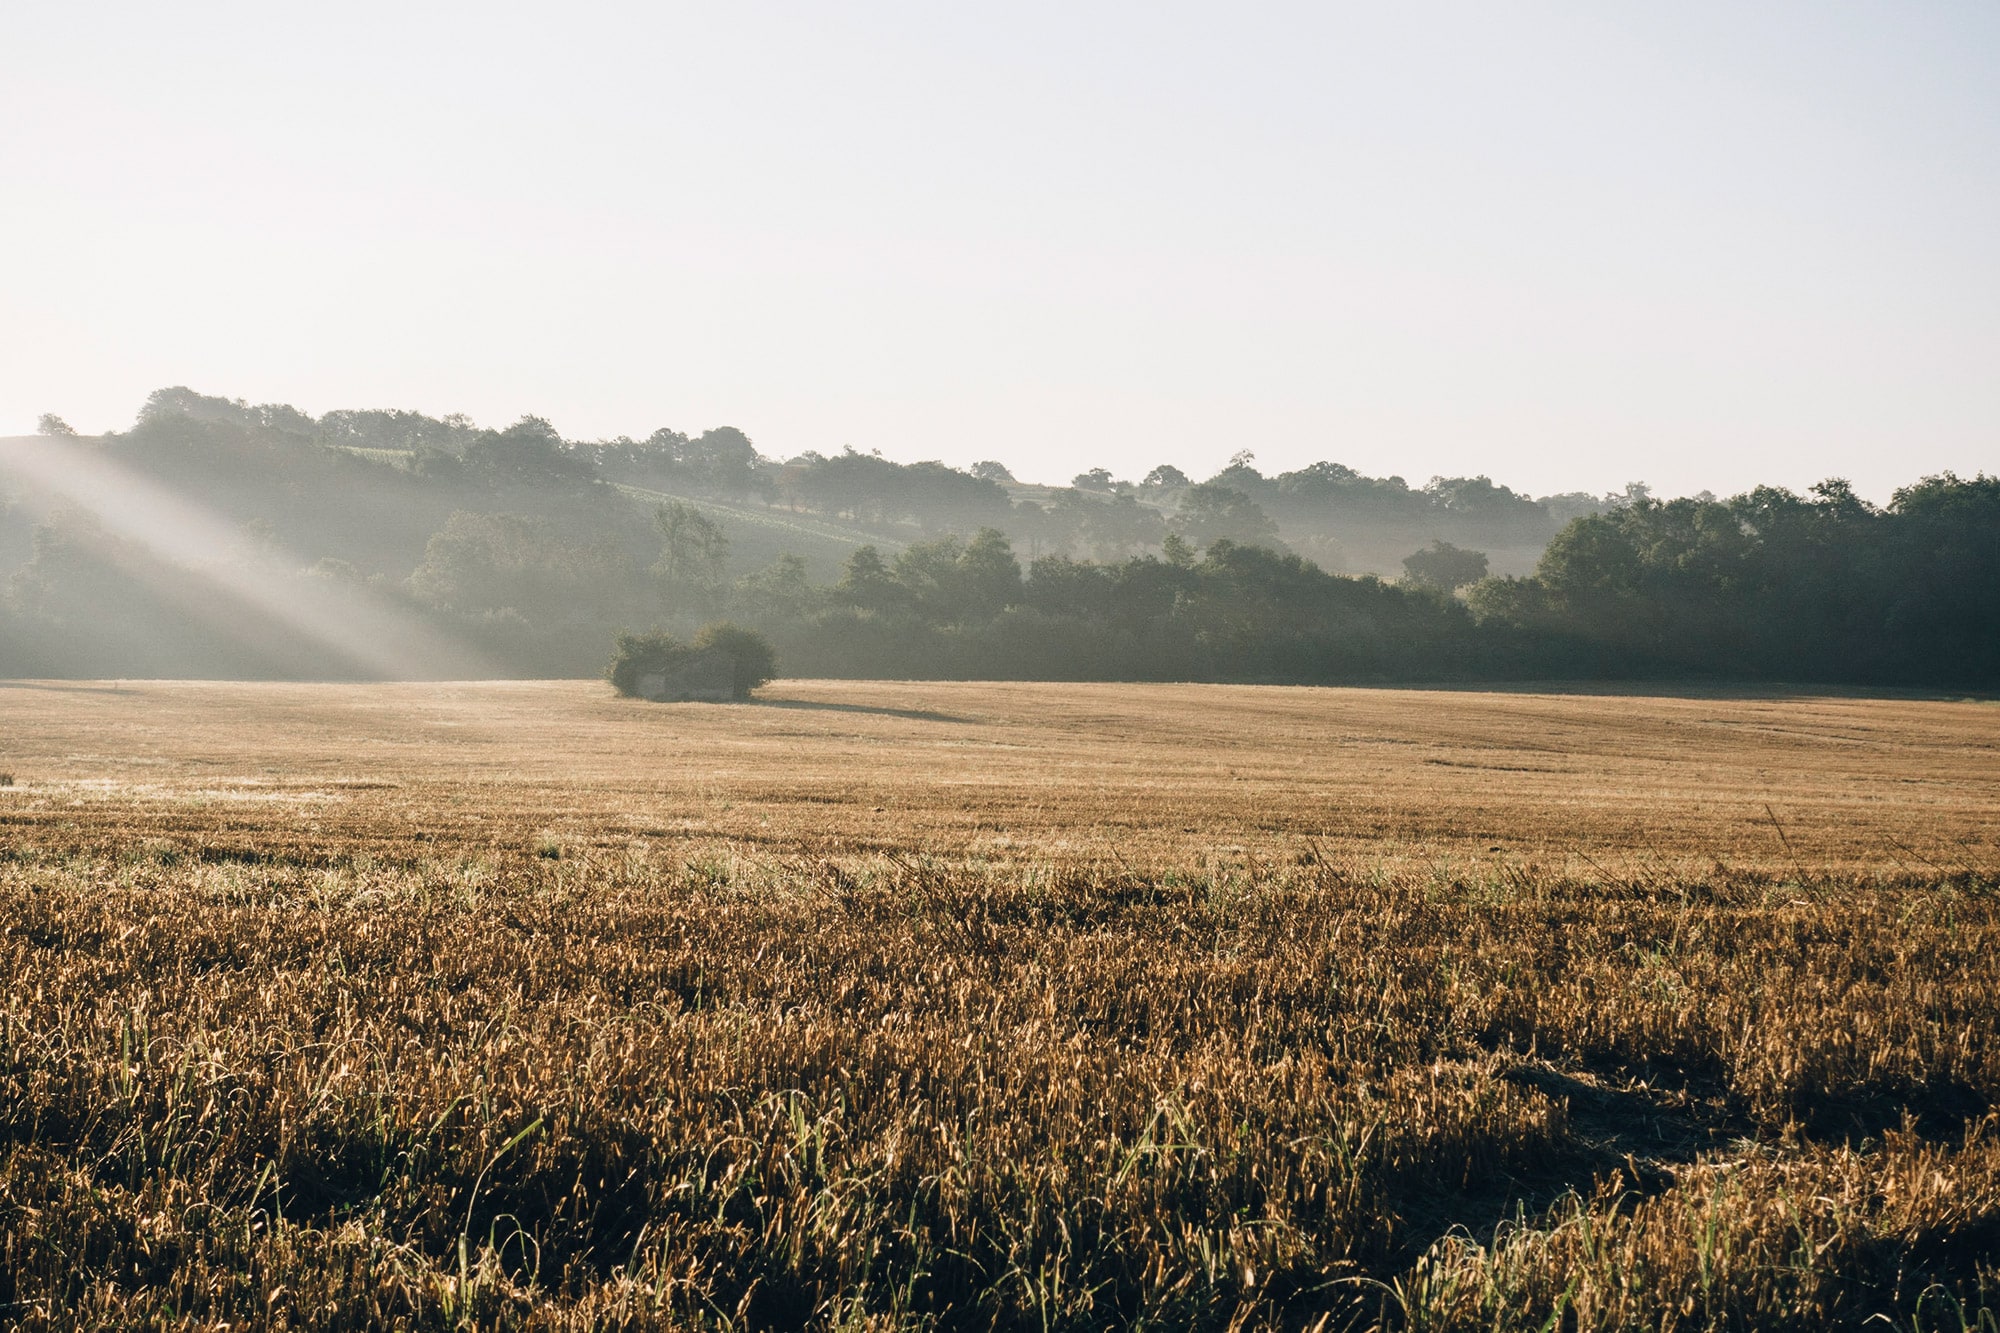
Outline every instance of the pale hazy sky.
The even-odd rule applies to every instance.
[[[1846,475],[1875,498],[1927,471],[2000,469],[2000,2],[1767,3],[973,4],[181,3],[7,4],[0,22],[0,436],[55,411],[86,432],[128,426],[147,391],[168,384],[302,407],[399,406],[500,424],[533,411],[573,438],[737,424],[771,455],[852,445],[898,458],[1003,459],[1025,478],[1060,479],[1093,464],[1132,477],[1165,460],[1203,476],[1246,447],[1269,472],[1324,458],[1410,478],[1481,472],[1534,493],[1648,482],[1667,494]]]

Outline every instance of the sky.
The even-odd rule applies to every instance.
[[[148,392],[168,385],[302,408],[403,407],[501,425],[533,412],[573,439],[739,425],[772,457],[851,446],[907,461],[1000,459],[1024,479],[1059,481],[1092,465],[1135,479],[1163,461],[1204,477],[1245,449],[1268,474],[1327,458],[1378,476],[1488,475],[1528,493],[1606,492],[1641,479],[1664,495],[1846,477],[1877,501],[1925,473],[2000,471],[2000,5],[1987,0],[1772,3],[927,3],[256,4],[188,1],[7,6],[0,27],[0,436],[26,432],[48,411],[87,433],[128,427]]]

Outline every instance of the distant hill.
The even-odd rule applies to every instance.
[[[1878,510],[1833,478],[1803,496],[1768,486],[1731,499],[1522,495],[1488,478],[1376,479],[1329,461],[1267,477],[1246,453],[1200,482],[1162,464],[1135,484],[1091,468],[1063,487],[1021,481],[992,459],[966,469],[857,451],[770,460],[736,427],[577,442],[530,416],[499,430],[403,411],[306,412],[171,389],[153,394],[128,432],[0,439],[0,676],[572,676],[597,674],[621,630],[688,632],[725,617],[766,632],[791,670],[823,675],[1333,682],[1666,674],[1982,686],[2000,675],[2000,479],[1923,478]]]

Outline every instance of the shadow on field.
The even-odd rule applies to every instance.
[[[1757,1137],[1758,1125],[1733,1103],[1727,1085],[1717,1079],[1684,1078],[1649,1085],[1617,1086],[1589,1071],[1564,1072],[1544,1063],[1512,1068],[1502,1077],[1566,1102],[1572,1130],[1602,1157],[1668,1166],[1690,1162],[1701,1152],[1740,1137]],[[1956,1078],[1935,1077],[1918,1084],[1898,1083],[1852,1088],[1800,1098],[1791,1108],[1792,1131],[1804,1139],[1828,1145],[1853,1144],[1899,1129],[1937,1143],[1956,1140],[1972,1122],[1991,1112],[1993,1104],[1973,1086]]]
[[[1510,1068],[1500,1077],[1564,1103],[1572,1147],[1528,1174],[1453,1192],[1410,1210],[1410,1229],[1399,1257],[1406,1262],[1454,1231],[1488,1245],[1504,1222],[1544,1217],[1566,1194],[1588,1197],[1616,1172],[1627,1194],[1645,1199],[1673,1187],[1678,1169],[1694,1163],[1704,1154],[1759,1135],[1756,1125],[1733,1108],[1723,1087],[1701,1088],[1701,1081],[1659,1086],[1617,1086],[1587,1070],[1565,1071],[1540,1062]],[[1853,1144],[1898,1128],[1933,1142],[1949,1142],[1991,1106],[1970,1086],[1949,1081],[1892,1094],[1823,1098],[1800,1108],[1794,1129],[1804,1140],[1825,1144]],[[2000,1215],[1919,1237],[1915,1247],[1936,1249],[1929,1266],[1956,1273],[1990,1259],[2000,1241]]]
[[[1894,1272],[1898,1269],[1921,1271],[1933,1281],[1946,1285],[1973,1286],[1981,1281],[1982,1272],[2000,1264],[2000,1213],[1986,1212],[1970,1219],[1924,1229],[1906,1238],[1880,1238],[1867,1246],[1858,1267]]]
[[[1524,1172],[1469,1176],[1458,1188],[1409,1198],[1404,1215],[1406,1229],[1391,1261],[1406,1266],[1447,1236],[1456,1235],[1489,1245],[1504,1224],[1522,1222],[1540,1225],[1567,1195],[1588,1200],[1615,1175],[1625,1196],[1648,1199],[1673,1187],[1678,1171],[1751,1130],[1713,1100],[1691,1095],[1691,1089],[1616,1086],[1587,1071],[1566,1072],[1541,1061],[1514,1066],[1499,1075],[1504,1081],[1539,1092],[1564,1106],[1566,1144]]]
[[[1566,1103],[1571,1131],[1590,1148],[1590,1155],[1603,1163],[1628,1164],[1628,1170],[1637,1170],[1641,1187],[1655,1183],[1649,1177],[1663,1174],[1661,1168],[1691,1163],[1699,1153],[1748,1130],[1748,1126],[1731,1124],[1712,1109],[1689,1104],[1687,1099],[1648,1088],[1622,1088],[1580,1078],[1547,1065],[1524,1065],[1509,1071],[1502,1077]]]
[[[1546,680],[1521,680],[1388,683],[1366,687],[1444,693],[1472,693],[1721,700],[1725,701],[1831,699],[1879,700],[1925,702],[1993,702],[2000,699],[1992,691],[1798,682],[1751,681],[1550,679]]]
[[[841,703],[802,700],[753,698],[750,702],[763,707],[808,711],[820,711],[893,717],[900,719],[970,725],[974,719],[925,710],[893,708]]]
[[[1937,1077],[1915,1086],[1862,1089],[1843,1095],[1826,1095],[1814,1099],[1800,1109],[1799,1117],[1805,1136],[1822,1142],[1837,1143],[1878,1138],[1889,1131],[1902,1129],[1934,1142],[1946,1142],[1961,1136],[1967,1125],[1991,1112],[1992,1104],[1974,1086],[1955,1078]]]

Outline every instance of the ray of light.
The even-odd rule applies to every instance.
[[[138,547],[163,562],[195,574],[238,607],[303,637],[328,654],[329,675],[361,675],[394,679],[491,676],[501,674],[475,651],[365,587],[324,579],[301,578],[269,554],[244,551],[239,530],[181,495],[112,461],[90,445],[68,440],[32,438],[10,441],[0,452],[0,472],[10,473],[43,497],[87,513],[110,535]],[[250,638],[251,626],[238,624],[239,638]]]

